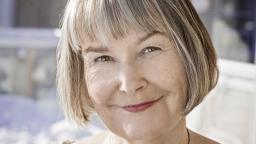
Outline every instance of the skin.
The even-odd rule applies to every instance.
[[[168,144],[172,143],[179,144],[186,144],[188,140],[188,134],[187,136],[185,117],[182,113],[186,102],[186,84],[184,67],[172,41],[171,41],[162,33],[153,33],[149,34],[144,32],[136,31],[130,31],[123,39],[111,39],[104,48],[100,42],[85,42],[83,54],[85,63],[86,82],[89,95],[94,105],[95,110],[111,132],[115,133],[115,138],[117,143],[142,144]],[[137,104],[148,101],[156,100],[160,99],[150,107],[143,111],[137,112],[130,112],[123,109],[123,106]],[[104,141],[105,136],[101,134],[101,138],[93,137],[97,141]]]

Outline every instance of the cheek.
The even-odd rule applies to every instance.
[[[142,66],[146,74],[146,77],[156,84],[160,87],[167,90],[174,90],[178,88],[184,87],[186,84],[185,77],[186,79],[185,71],[183,65],[178,57],[167,53],[167,54],[157,57],[157,59],[152,59]]]
[[[152,83],[163,90],[168,91],[168,105],[170,110],[178,110],[178,111],[182,110],[186,102],[186,91],[187,87],[186,80],[186,76],[185,71],[183,65],[178,57],[174,55],[165,55],[167,56],[158,57],[158,60],[152,60],[149,67],[145,66],[144,67],[145,70],[147,74],[147,77],[150,81]],[[151,66],[154,65],[154,67]]]
[[[101,68],[91,68],[87,69],[86,74],[86,83],[88,91],[88,94],[95,104],[97,104],[101,105],[106,103],[106,102],[112,94],[113,86],[112,82],[114,78],[114,76],[113,78],[115,72],[109,72],[108,69],[104,69],[103,67]]]

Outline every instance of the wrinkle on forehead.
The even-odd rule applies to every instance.
[[[119,41],[127,40],[127,45],[131,44],[136,45],[138,45],[143,42],[153,37],[155,41],[155,39],[159,39],[159,35],[160,36],[163,36],[161,38],[166,37],[164,38],[168,38],[167,34],[159,31],[153,31],[149,33],[143,32],[140,31],[140,32],[132,30],[128,34],[121,38],[117,39],[111,38],[113,39],[108,39],[110,40],[106,43],[101,42],[97,41],[86,41],[83,45],[83,51],[87,52],[88,51],[97,51],[101,52],[106,51],[108,50],[110,45]]]

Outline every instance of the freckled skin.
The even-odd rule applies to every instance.
[[[172,42],[164,34],[155,34],[149,37],[144,41],[138,43],[138,39],[148,34],[142,32],[132,31],[122,39],[117,40],[113,39],[107,43],[108,51],[103,53],[94,52],[86,53],[84,57],[86,70],[86,81],[89,95],[93,102],[96,111],[109,129],[114,133],[120,136],[130,142],[139,142],[144,143],[149,142],[162,143],[166,143],[165,139],[171,138],[173,141],[180,131],[184,136],[185,123],[185,119],[182,114],[183,108],[185,104],[186,94],[185,70],[180,58]],[[136,112],[129,112],[123,109],[122,106],[140,103],[157,99],[163,97],[144,111]],[[87,45],[101,46],[100,42],[87,42]],[[102,58],[98,58],[104,54],[108,57]]]

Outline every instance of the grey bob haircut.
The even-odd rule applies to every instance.
[[[155,31],[163,32],[175,43],[175,47],[183,63],[186,72],[187,88],[187,100],[184,109],[184,115],[188,114],[194,107],[201,103],[204,98],[215,86],[218,80],[218,70],[216,62],[216,54],[208,33],[190,1],[191,0],[69,0],[66,6],[65,12],[62,20],[61,31],[61,35],[57,51],[57,86],[61,105],[63,106],[66,117],[79,124],[83,124],[89,121],[89,117],[93,109],[93,105],[88,95],[85,79],[85,72],[84,62],[81,54],[82,44],[86,41],[96,41],[100,42],[104,45],[108,39],[118,39],[123,37],[128,34],[130,29],[142,31],[149,33]]]

